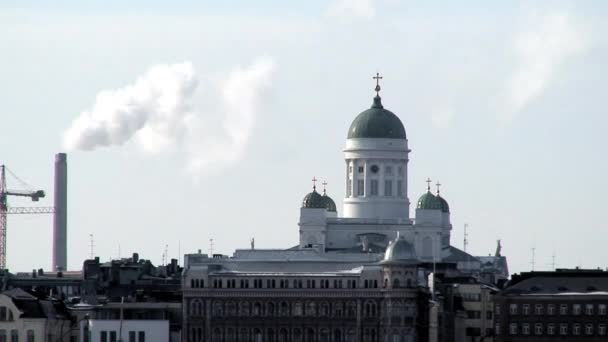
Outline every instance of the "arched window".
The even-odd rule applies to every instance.
[[[260,316],[261,314],[261,304],[259,302],[255,302],[253,306],[252,316]]]
[[[274,303],[270,302],[268,302],[266,306],[266,315],[271,317],[275,315],[275,307]]]
[[[195,280],[193,279],[191,279],[191,288],[195,288]]]
[[[395,278],[393,281],[393,288],[399,288],[400,286],[400,284],[399,279]]]

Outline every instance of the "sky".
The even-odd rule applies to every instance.
[[[328,192],[341,208],[345,191],[343,150],[349,125],[357,114],[371,106],[375,72],[381,72],[383,104],[400,117],[406,128],[410,149],[408,194],[413,206],[425,189],[427,177],[442,183],[442,193],[451,205],[452,245],[463,248],[463,225],[468,224],[468,252],[478,255],[493,253],[500,238],[512,273],[530,270],[557,267],[606,268],[608,234],[603,216],[608,167],[604,152],[608,122],[605,112],[608,66],[608,5],[602,1],[529,1],[513,2],[453,1],[345,0],[294,2],[274,1],[57,1],[8,1],[0,2],[0,161],[32,188],[45,189],[50,196],[37,203],[11,198],[11,206],[51,206],[54,153],[68,152],[69,187],[68,230],[68,267],[77,271],[92,252],[103,260],[139,253],[141,257],[160,264],[166,249],[169,259],[197,251],[231,254],[237,248],[247,248],[253,236],[258,248],[286,248],[298,244],[298,217],[302,198],[311,190],[313,176],[328,182]],[[50,215],[10,215],[8,226],[7,266],[12,272],[51,267],[52,219]],[[9,177],[9,187],[22,188],[21,183]]]

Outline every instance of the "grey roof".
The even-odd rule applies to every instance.
[[[42,300],[19,288],[16,288],[2,292],[11,298],[16,307],[21,311],[20,317],[25,318],[38,318],[61,319],[69,319],[69,314],[66,307],[62,302],[54,300]]]
[[[443,261],[446,262],[464,262],[475,261],[479,262],[479,259],[455,247],[450,245],[451,246],[444,247],[442,251]]]
[[[579,295],[583,294],[594,295],[608,295],[608,272],[596,271],[560,270],[554,272],[526,272],[519,275],[514,275],[512,279],[504,290],[499,294],[504,295],[538,294],[539,295]]]
[[[302,204],[302,208],[326,208],[326,200],[317,192],[315,188],[313,188],[313,191],[307,194],[303,200]]]

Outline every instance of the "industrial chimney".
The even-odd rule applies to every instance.
[[[53,233],[53,245],[52,268],[55,271],[63,271],[67,270],[67,157],[65,153],[59,153],[55,155],[54,184],[54,204]]]

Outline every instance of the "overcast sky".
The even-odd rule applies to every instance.
[[[286,248],[297,244],[299,206],[304,195],[310,191],[312,176],[328,181],[328,191],[340,208],[345,192],[343,150],[348,127],[356,115],[372,104],[374,72],[383,73],[383,104],[403,120],[411,147],[409,189],[412,207],[425,188],[426,177],[439,181],[452,210],[452,244],[462,249],[464,223],[469,223],[469,252],[482,256],[494,252],[497,239],[501,239],[513,273],[531,269],[532,248],[536,248],[535,269],[549,269],[554,254],[557,267],[606,267],[608,234],[604,215],[608,168],[606,157],[606,103],[608,46],[607,5],[604,1],[491,2],[367,0],[306,1],[298,5],[283,1],[170,1],[94,1],[86,2],[62,0],[39,6],[38,1],[3,1],[0,5],[0,160],[34,188],[43,188],[51,195],[35,205],[52,205],[53,154],[68,150],[69,176],[69,269],[79,269],[90,253],[90,234],[94,235],[94,253],[104,259],[136,253],[159,264],[166,244],[171,257],[201,249],[208,252],[211,237],[216,253],[232,254],[234,248],[248,248],[252,236],[258,248]],[[52,227],[51,215],[9,216],[8,265],[12,272],[50,267]],[[34,205],[26,200],[10,199],[13,206]],[[20,187],[9,177],[9,186]]]

